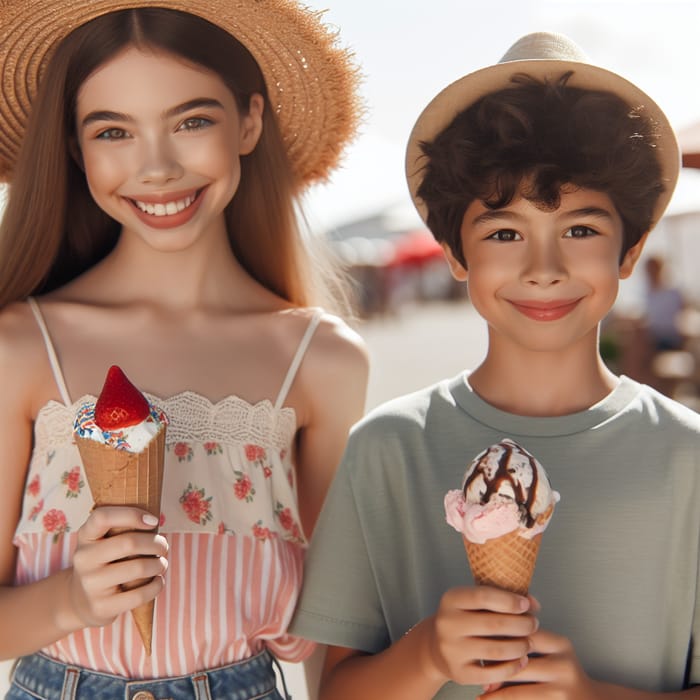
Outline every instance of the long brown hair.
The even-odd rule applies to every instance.
[[[268,97],[261,71],[249,51],[224,30],[194,15],[164,8],[139,8],[106,14],[76,29],[59,45],[42,78],[13,177],[0,230],[0,307],[29,295],[49,292],[77,277],[105,257],[117,242],[121,227],[93,202],[84,175],[71,153],[75,140],[75,111],[79,87],[99,67],[129,45],[164,50],[217,73],[232,92],[242,113],[246,113],[253,92]],[[315,264],[314,241],[304,240],[297,221],[296,197],[299,191],[273,111],[266,102],[262,135],[253,153],[242,157],[240,187],[224,212],[233,253],[251,276],[294,305],[320,304],[334,307],[343,287],[328,256]]]

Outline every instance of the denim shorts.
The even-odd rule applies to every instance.
[[[273,663],[279,666],[269,651],[265,650],[256,656],[225,666],[184,676],[161,679],[135,681],[122,677],[61,663],[39,653],[20,658],[13,669],[9,693],[5,696],[5,700],[284,700],[276,688],[276,678]],[[290,699],[285,689],[285,696]]]

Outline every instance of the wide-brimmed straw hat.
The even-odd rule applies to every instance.
[[[645,115],[654,122],[657,134],[656,151],[665,190],[660,196],[653,211],[652,226],[660,219],[668,204],[678,179],[680,163],[679,148],[672,128],[661,108],[644,92],[626,79],[606,69],[593,65],[578,45],[563,35],[539,31],[522,37],[511,47],[497,64],[473,72],[452,83],[438,94],[423,111],[414,126],[408,142],[406,157],[406,174],[411,197],[422,219],[427,220],[427,208],[416,193],[423,179],[424,156],[420,143],[433,141],[454,119],[462,111],[487,94],[512,86],[511,77],[520,72],[538,79],[555,79],[569,71],[573,72],[566,85],[575,87],[609,92],[618,96],[633,109],[642,107]]]
[[[357,96],[358,72],[351,53],[338,45],[337,33],[321,21],[321,13],[308,10],[292,0],[1,0],[0,5],[0,181],[11,179],[31,108],[44,67],[59,42],[75,28],[109,12],[140,7],[158,7],[182,11],[201,17],[229,32],[249,50],[262,70],[272,108],[275,112],[293,169],[301,185],[323,180],[337,163],[344,147],[354,134],[358,124],[360,110]]]

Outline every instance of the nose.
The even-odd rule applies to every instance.
[[[163,184],[181,178],[184,173],[184,169],[178,160],[175,152],[167,138],[155,137],[143,144],[144,151],[138,175],[140,182],[147,184]]]
[[[568,275],[564,259],[557,240],[531,240],[528,245],[527,259],[522,274],[523,281],[527,284],[546,287],[557,284],[565,280]]]

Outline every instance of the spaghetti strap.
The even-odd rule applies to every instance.
[[[316,309],[308,325],[289,368],[275,403],[275,409],[280,409],[284,402],[290,389],[314,333],[321,320],[323,313],[323,309]]]
[[[56,352],[42,313],[36,300],[32,297],[28,297],[27,301],[33,313],[42,335],[54,378],[64,404],[69,407],[72,405]]]

